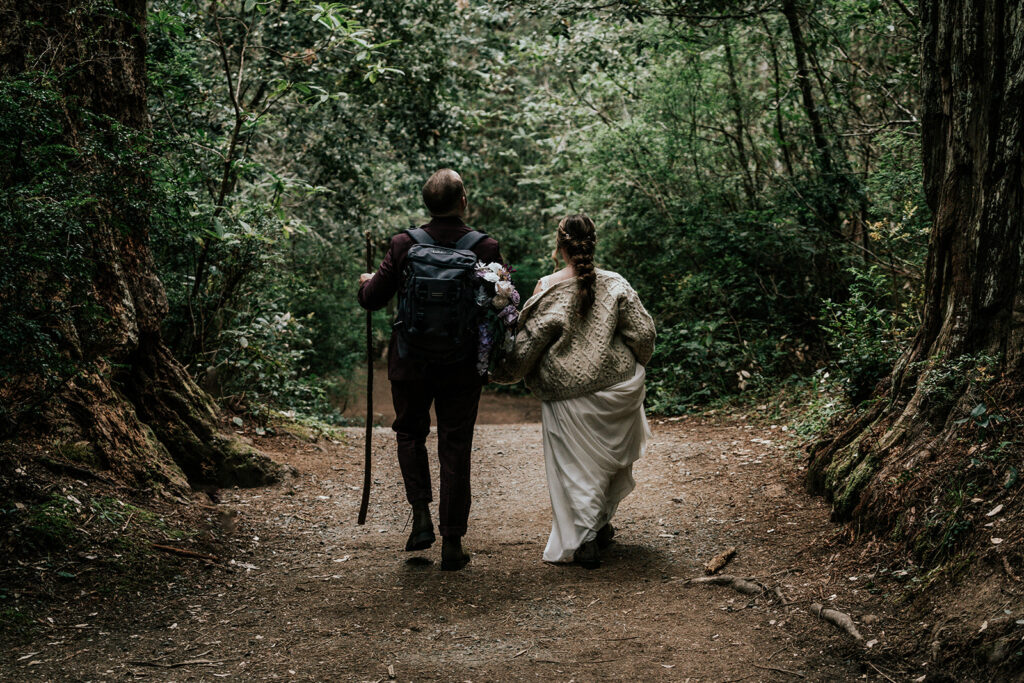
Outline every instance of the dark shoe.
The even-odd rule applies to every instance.
[[[602,528],[597,531],[596,540],[598,547],[603,550],[612,544],[615,533],[615,529],[610,523],[606,523]]]
[[[601,562],[599,549],[596,539],[585,543],[576,550],[574,554],[574,561],[580,565],[587,569],[596,569],[601,566]]]
[[[405,548],[406,551],[415,551],[424,550],[431,547],[436,539],[430,514],[428,503],[419,503],[413,505],[413,516],[412,529]]]
[[[455,537],[444,537],[442,544],[442,557],[440,570],[445,571],[458,571],[465,567],[470,561],[470,555],[464,551],[461,542],[461,538]]]

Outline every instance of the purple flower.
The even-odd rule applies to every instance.
[[[490,364],[490,358],[493,345],[493,336],[489,325],[485,323],[480,323],[478,327],[479,340],[478,351],[478,357],[476,365],[478,372],[481,376],[486,375]]]
[[[515,305],[510,304],[500,311],[499,318],[505,325],[510,327],[517,322],[519,315]]]
[[[519,292],[514,288],[510,296],[510,300],[513,306],[519,306],[521,298]]]

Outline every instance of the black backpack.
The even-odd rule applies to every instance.
[[[403,283],[399,291],[397,316],[394,325],[397,335],[399,358],[437,365],[457,363],[476,356],[477,328],[481,310],[476,301],[475,271],[479,258],[471,249],[488,235],[472,230],[452,245],[439,244],[421,227],[406,231],[415,243],[408,251],[405,262]]]

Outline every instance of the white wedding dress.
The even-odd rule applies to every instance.
[[[573,560],[574,551],[584,543],[594,539],[597,531],[611,520],[619,504],[635,487],[631,466],[644,453],[650,433],[643,406],[645,395],[645,368],[638,363],[633,378],[581,397],[542,403],[543,449],[553,516],[552,529],[542,558],[549,562],[568,562]]]

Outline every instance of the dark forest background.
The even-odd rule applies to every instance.
[[[425,220],[418,189],[432,169],[451,165],[464,175],[472,203],[469,223],[499,238],[523,290],[549,271],[554,227],[566,212],[587,211],[600,227],[600,263],[633,281],[658,323],[660,340],[650,376],[650,410],[671,414],[737,392],[770,391],[793,378],[818,377],[817,385],[859,402],[888,370],[916,317],[930,217],[921,192],[918,20],[897,3],[862,0],[776,3],[779,7],[703,17],[628,4],[608,16],[558,2],[542,10],[489,3],[388,2],[340,3],[156,0],[148,8],[147,93],[151,128],[143,138],[122,129],[120,141],[97,135],[88,153],[115,155],[117,163],[143,166],[152,180],[132,198],[150,209],[152,254],[170,306],[161,328],[168,346],[204,388],[233,410],[256,413],[274,408],[334,420],[364,352],[354,288],[363,266],[362,232],[371,229],[381,256],[391,234]],[[63,316],[89,316],[88,303],[70,298],[52,306],[52,287],[82,292],[75,279],[92,277],[83,238],[92,194],[113,191],[109,175],[78,175],[75,151],[54,143],[66,104],[57,94],[63,74],[30,70],[2,83],[0,106],[5,174],[20,168],[6,183],[5,231],[31,222],[32,234],[4,256],[4,291],[24,300],[3,319],[3,345],[26,353],[5,354],[5,372],[43,363],[49,380],[3,405],[8,425],[24,420],[39,398],[77,372],[52,335]],[[49,288],[18,292],[18,284],[44,271],[55,277]],[[389,322],[383,314],[376,319],[381,349]]]

